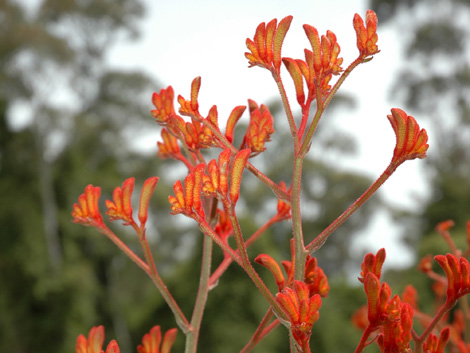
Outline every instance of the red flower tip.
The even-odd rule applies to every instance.
[[[151,110],[151,115],[155,118],[157,122],[161,124],[165,124],[170,116],[175,113],[173,102],[174,98],[174,92],[171,86],[166,89],[161,89],[159,93],[153,93],[152,98],[152,102],[157,109]]]
[[[273,122],[273,118],[268,108],[262,104],[259,108],[255,101],[249,100],[250,114],[250,122],[244,138],[243,147],[249,148],[254,155],[258,154],[264,151],[266,142],[270,141],[270,136],[274,133]]]
[[[120,350],[118,345],[116,341],[114,340],[112,340],[108,345],[106,349],[106,353],[120,353]]]
[[[431,332],[429,336],[427,338],[423,345],[423,350],[424,352],[435,353],[444,353],[446,345],[449,340],[450,336],[450,327],[446,327],[440,331],[439,339],[434,333]]]
[[[98,228],[105,227],[102,217],[99,210],[98,203],[101,191],[100,187],[95,187],[90,184],[85,188],[85,192],[79,196],[78,203],[73,204],[73,210],[71,214],[73,218],[72,222],[82,224],[88,226],[93,226]]]
[[[91,328],[87,338],[81,333],[77,338],[75,350],[76,350],[76,353],[102,353],[102,348],[104,341],[104,327],[102,325]]]
[[[357,40],[357,47],[360,53],[360,57],[364,59],[379,52],[378,45],[377,47],[378,36],[376,32],[377,30],[377,19],[376,14],[371,10],[366,11],[366,21],[365,25],[364,22],[360,15],[355,14],[353,21],[353,25],[356,32]]]
[[[317,293],[310,298],[308,286],[304,282],[298,281],[294,281],[293,288],[287,287],[280,293],[275,296],[279,304],[287,315],[291,324],[292,335],[299,345],[305,347],[308,343],[311,333],[312,326],[319,319],[319,310],[321,306],[321,297]]]
[[[195,167],[193,171],[188,174],[184,180],[184,189],[182,183],[178,180],[173,187],[175,194],[175,196],[170,195],[168,199],[171,205],[172,210],[171,214],[183,214],[191,218],[196,219],[198,216],[201,220],[205,218],[204,214],[204,210],[202,206],[201,199],[202,185],[203,181],[202,174],[204,168],[204,164],[200,164]]]
[[[326,35],[319,36],[317,29],[314,27],[306,24],[303,27],[312,47],[314,76],[320,81],[324,78],[332,74],[337,75],[342,71],[341,65],[344,59],[338,57],[341,48],[337,42],[336,36],[332,31],[327,31]]]
[[[235,127],[236,124],[243,114],[246,109],[246,106],[236,106],[232,111],[227,121],[225,133],[225,136],[230,143],[234,142],[233,141],[233,135]]]
[[[305,268],[305,282],[309,289],[310,295],[318,294],[322,297],[327,297],[330,289],[327,277],[321,268],[317,264],[317,259],[308,255]]]
[[[411,330],[414,311],[410,304],[400,302],[400,301],[397,295],[392,302],[389,319],[384,325],[382,330],[383,332],[378,342],[383,352],[406,352],[410,351],[410,342],[412,338]]]
[[[124,181],[122,187],[115,187],[113,194],[113,202],[109,200],[106,200],[105,203],[108,209],[106,213],[109,217],[110,221],[121,220],[125,222],[125,225],[129,224],[134,223],[133,216],[132,218],[133,211],[131,203],[131,198],[134,187],[135,179],[132,177]]]
[[[191,87],[190,100],[186,101],[180,94],[178,97],[178,101],[180,105],[179,111],[183,116],[198,117],[199,115],[198,106],[198,96],[200,88],[201,82],[201,77],[199,76],[192,81]]]
[[[239,198],[240,191],[240,187],[242,176],[244,170],[248,159],[250,155],[250,149],[245,149],[238,152],[234,158],[230,174],[231,176],[230,184],[229,197],[233,205],[235,205]]]
[[[426,152],[429,146],[427,143],[428,142],[428,138],[426,130],[420,128],[416,121],[413,117],[408,115],[403,110],[396,108],[391,109],[392,114],[387,116],[394,130],[396,137],[396,145],[390,166],[390,173],[394,171],[397,167],[405,161],[417,158],[421,159],[426,157]]]
[[[455,301],[465,295],[470,293],[470,276],[469,278],[470,266],[468,260],[463,257],[458,257],[452,254],[444,255],[439,255],[435,256],[435,259],[444,270],[448,281],[447,288],[447,301]]]
[[[435,228],[437,232],[442,233],[449,231],[449,229],[453,227],[454,225],[454,221],[452,220],[446,220],[448,221],[439,222]]]
[[[426,273],[428,273],[432,271],[432,256],[430,255],[425,255],[420,261],[418,265],[418,269],[423,272]]]
[[[176,137],[169,133],[167,129],[163,128],[161,132],[162,138],[162,142],[157,142],[158,150],[158,157],[162,159],[172,158],[176,159],[180,159],[181,154],[179,144],[178,146],[178,141]]]
[[[153,193],[157,183],[159,179],[158,177],[150,177],[145,181],[143,186],[141,192],[139,203],[139,208],[138,217],[142,228],[144,228],[148,217],[148,208],[150,199]]]
[[[157,325],[152,328],[149,333],[145,334],[142,340],[142,344],[137,347],[137,353],[168,353],[170,352],[177,335],[177,329],[175,328],[169,330],[165,333],[162,343],[162,338],[160,326]]]
[[[246,43],[247,47],[250,52],[246,52],[245,56],[249,61],[249,67],[258,66],[268,69],[274,74],[279,75],[280,73],[281,57],[281,48],[286,34],[293,18],[292,16],[287,16],[279,22],[277,27],[277,18],[271,21],[266,25],[263,21],[257,28],[253,40],[247,38]]]
[[[375,255],[371,253],[366,254],[363,261],[361,265],[361,277],[358,278],[360,282],[364,283],[364,279],[366,275],[370,272],[374,274],[380,280],[381,274],[382,266],[385,260],[386,255],[384,247],[383,249],[378,250],[377,254]]]
[[[280,292],[284,287],[285,283],[285,279],[280,267],[279,266],[275,260],[270,256],[266,254],[261,254],[256,257],[254,261],[259,264],[267,268],[272,274],[273,275],[279,290]]]

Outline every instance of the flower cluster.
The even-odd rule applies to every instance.
[[[146,235],[150,201],[159,177],[150,177],[142,184],[137,214],[132,207],[135,179],[131,177],[113,190],[112,199],[104,201],[110,221],[119,220],[134,230],[142,247],[142,257],[136,253],[107,227],[99,209],[100,188],[89,184],[73,206],[73,222],[94,227],[110,239],[150,277],[174,315],[176,321],[186,337],[186,351],[195,353],[208,294],[232,262],[236,262],[246,273],[269,304],[269,309],[253,336],[242,351],[248,352],[276,326],[282,324],[289,330],[292,351],[310,353],[309,343],[314,323],[319,319],[322,299],[328,296],[330,288],[327,276],[311,253],[320,249],[330,235],[360,208],[394,172],[404,161],[425,158],[429,146],[427,132],[419,126],[416,120],[401,109],[393,108],[388,118],[397,138],[391,162],[382,174],[356,201],[309,243],[305,244],[301,213],[302,166],[312,143],[312,137],[325,110],[343,82],[357,65],[370,61],[378,52],[377,17],[370,9],[363,20],[357,13],[353,21],[359,55],[344,71],[340,45],[332,30],[320,36],[316,28],[306,24],[303,28],[311,47],[304,50],[305,59],[282,57],[281,48],[293,19],[291,15],[278,22],[276,18],[258,26],[253,38],[245,40],[248,50],[245,54],[250,67],[257,66],[270,71],[280,93],[292,137],[293,153],[292,179],[290,185],[272,179],[256,168],[252,161],[265,150],[275,131],[276,122],[267,106],[248,99],[248,105],[235,106],[226,120],[225,131],[220,127],[217,106],[213,105],[207,113],[202,113],[198,99],[201,86],[201,76],[193,79],[188,100],[179,94],[176,98],[179,108],[174,107],[175,94],[171,85],[153,94],[151,114],[161,128],[161,141],[157,141],[158,157],[175,159],[186,166],[187,173],[173,184],[173,195],[168,196],[170,215],[185,215],[195,221],[204,235],[199,286],[190,321],[158,273]],[[365,255],[358,278],[362,285],[368,302],[353,315],[353,322],[364,331],[355,352],[360,353],[374,340],[383,353],[410,352],[443,353],[448,343],[460,353],[470,353],[470,346],[461,338],[466,330],[464,317],[470,317],[468,303],[454,311],[451,323],[448,313],[462,297],[470,293],[470,264],[466,257],[470,255],[470,221],[467,225],[467,240],[469,247],[465,252],[458,250],[449,233],[454,222],[444,221],[435,228],[450,246],[450,253],[433,257],[445,274],[434,273],[431,254],[422,259],[419,268],[435,282],[433,287],[440,306],[434,316],[419,310],[417,290],[409,284],[401,296],[393,295],[390,285],[382,279],[382,268],[386,257],[385,248]],[[277,208],[263,225],[248,237],[237,215],[243,174],[247,170],[273,192],[277,200]],[[284,220],[292,220],[291,261],[282,261],[280,266],[269,254],[248,255],[247,248],[275,224]],[[168,330],[163,337],[159,326],[155,326],[145,335],[137,349],[138,353],[169,353],[176,338],[176,329]],[[98,326],[91,329],[88,336],[78,335],[76,353],[103,353],[104,327]],[[281,70],[282,63],[293,82],[300,114],[294,114],[283,81]],[[272,273],[277,287],[276,293],[271,292],[252,262],[262,265]],[[214,242],[222,249],[224,256],[218,267],[212,271],[212,246]],[[248,123],[244,133],[234,133],[248,106]],[[107,346],[106,353],[119,353],[118,343],[113,340]],[[415,320],[425,328],[420,336],[413,325]],[[311,104],[316,100],[316,111],[312,117]],[[439,326],[447,320],[447,327]]]
[[[110,341],[105,352],[102,349],[105,337],[104,334],[104,326],[100,325],[92,328],[89,332],[87,339],[83,334],[79,335],[76,342],[76,353],[121,353],[118,344],[115,340]],[[170,353],[171,349],[176,338],[177,331],[175,328],[171,329],[166,332],[162,341],[160,326],[154,326],[149,333],[145,334],[142,340],[142,344],[137,347],[137,353]]]
[[[319,310],[321,306],[321,298],[319,294],[310,295],[310,291],[305,283],[301,281],[294,281],[293,288],[287,287],[277,294],[276,298],[279,303],[288,316],[291,327],[291,331],[294,338],[301,347],[305,350],[308,344],[311,334],[312,325],[319,319]]]

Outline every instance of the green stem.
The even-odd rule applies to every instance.
[[[269,324],[273,316],[273,312],[271,307],[270,307],[250,340],[240,352],[241,353],[249,353],[262,339],[276,327],[279,325],[279,321],[276,319],[270,326]]]
[[[170,308],[174,315],[178,325],[185,334],[191,333],[191,328],[190,324],[181,310],[175,299],[173,297],[165,284],[159,275],[156,267],[150,247],[146,238],[145,229],[142,230],[136,226],[132,225],[136,231],[143,250],[146,261],[150,269],[150,276],[152,280],[161,294],[167,304]]]
[[[242,267],[248,275],[252,280],[258,289],[265,298],[270,304],[280,318],[285,319],[286,315],[270,291],[266,286],[253,267],[250,261],[247,253],[240,226],[235,213],[234,207],[230,206],[225,207],[228,214],[233,227],[234,231],[235,238],[240,256],[241,257]]]
[[[144,263],[133,251],[128,248],[126,244],[119,239],[108,227],[100,227],[98,230],[105,235],[118,246],[118,248],[122,251],[144,271],[152,280],[175,316],[177,322],[182,331],[186,333],[190,330],[190,325],[188,321],[157,272],[148,244],[146,240],[144,231],[141,231],[134,221],[132,226],[137,233],[140,241],[143,248],[147,263]]]
[[[317,94],[316,99],[317,105],[317,109],[311,124],[310,125],[305,136],[302,144],[298,153],[298,155],[304,157],[308,153],[313,135],[315,132],[322,115],[324,111],[324,107],[322,103],[322,92],[319,86],[317,84],[316,91]]]
[[[304,277],[306,255],[307,255],[305,250],[302,225],[300,201],[301,187],[301,182],[303,159],[302,157],[296,156],[294,161],[292,191],[292,203],[291,207],[292,217],[292,221],[294,244],[294,252],[293,256],[294,262],[292,265],[294,269],[294,279],[303,281]]]
[[[199,218],[196,219],[200,229],[203,233],[211,238],[219,247],[230,255],[232,259],[233,260],[238,263],[241,267],[243,267],[242,260],[238,254],[214,232],[212,228],[208,225],[206,221]]]
[[[283,105],[287,118],[292,137],[294,144],[294,150],[297,150],[299,144],[299,140],[298,131],[296,125],[286,92],[284,86],[280,77],[276,75],[275,78],[276,83],[278,87],[281,97]]]
[[[233,260],[231,257],[225,257],[217,268],[213,273],[210,278],[209,283],[210,286],[214,285],[223,274],[226,270]],[[247,248],[257,239],[273,224],[279,221],[277,215],[269,220],[249,237],[245,243],[245,245]]]
[[[356,60],[353,61],[343,73],[335,84],[329,92],[323,102],[323,109],[327,109],[326,108],[329,104],[336,93],[339,89],[342,84],[352,71],[354,69],[360,64],[364,62],[363,58],[359,56]]]
[[[324,99],[321,98],[322,92],[317,84],[316,90],[317,94],[317,111],[304,139],[302,145],[300,149],[300,154],[303,155],[307,153],[311,142],[311,139],[317,127],[321,117],[324,111],[327,107],[342,84],[352,71],[356,67],[363,62],[363,58],[359,57],[353,61],[343,73]]]
[[[197,350],[197,345],[201,324],[209,290],[209,278],[211,270],[212,252],[213,244],[212,240],[209,236],[205,235],[203,237],[203,245],[202,260],[200,278],[198,291],[191,321],[191,325],[192,331],[186,335],[186,340],[185,353],[195,353]]]
[[[368,200],[389,177],[391,174],[389,166],[375,182],[345,211],[333,222],[306,247],[307,252],[310,253],[318,250],[324,243],[331,234],[341,225],[356,211]]]
[[[100,232],[106,236],[122,251],[134,262],[146,273],[151,277],[151,272],[149,266],[137,255],[123,242],[106,226],[97,228],[99,232]]]

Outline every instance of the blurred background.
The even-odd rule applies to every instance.
[[[350,325],[350,316],[366,299],[356,281],[364,253],[387,247],[387,276],[397,294],[410,281],[418,288],[423,309],[432,302],[428,280],[414,268],[421,255],[446,252],[445,244],[433,230],[439,221],[453,219],[456,225],[451,234],[465,247],[465,223],[470,217],[470,0],[447,0],[275,1],[184,1],[174,2],[134,0],[0,0],[0,352],[73,352],[77,335],[100,323],[106,326],[106,341],[117,337],[122,352],[133,352],[151,326],[159,324],[164,331],[177,325],[149,278],[95,230],[70,223],[72,206],[89,182],[102,187],[102,199],[111,198],[112,190],[132,175],[140,186],[149,175],[161,177],[152,201],[150,235],[158,268],[185,313],[190,316],[199,277],[198,260],[202,238],[196,226],[181,216],[169,217],[168,197],[175,179],[184,177],[184,170],[175,162],[156,159],[159,129],[150,115],[152,93],[171,84],[177,93],[187,97],[193,77],[201,76],[200,109],[202,113],[217,103],[221,125],[234,106],[244,104],[248,98],[268,105],[275,116],[276,132],[266,152],[252,162],[276,181],[291,179],[285,165],[290,163],[289,138],[275,84],[266,70],[247,68],[245,38],[252,38],[258,23],[291,15],[295,16],[283,48],[283,56],[303,58],[303,49],[309,45],[301,26],[306,23],[316,26],[322,35],[328,28],[337,35],[346,67],[357,55],[352,19],[355,12],[364,17],[367,8],[377,11],[380,53],[369,63],[356,68],[324,116],[304,170],[304,232],[309,242],[353,202],[388,165],[396,141],[386,117],[392,107],[400,107],[415,117],[431,136],[428,159],[404,163],[376,196],[344,224],[315,256],[330,278],[330,296],[323,301],[322,315],[313,330],[312,345],[315,351],[353,351],[361,332]],[[238,352],[248,341],[268,307],[244,273],[233,265],[210,295],[199,346],[206,352]],[[273,195],[251,175],[244,174],[244,201],[239,208],[243,231],[249,236],[273,213],[277,203]],[[251,258],[264,251],[278,260],[289,259],[289,226],[288,222],[268,231],[249,251]],[[280,326],[254,351],[287,352],[287,336]],[[138,253],[140,247],[133,233],[117,224],[110,225]],[[172,352],[182,351],[184,340],[181,332]],[[260,268],[259,274],[272,286],[271,275]],[[293,93],[289,75],[283,74],[288,89]],[[216,251],[214,268],[223,256]]]

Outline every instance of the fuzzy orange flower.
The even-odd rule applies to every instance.
[[[423,350],[424,352],[435,353],[444,353],[446,345],[449,340],[450,336],[450,331],[449,327],[446,327],[440,332],[439,339],[432,331],[426,340],[423,345]]]
[[[365,25],[363,20],[359,14],[355,14],[353,21],[353,25],[356,32],[357,40],[357,47],[360,53],[360,57],[364,59],[379,52],[378,45],[377,47],[378,36],[376,32],[377,30],[377,18],[376,13],[369,9],[366,13],[366,18]]]
[[[177,335],[177,329],[175,328],[168,330],[165,334],[162,342],[162,336],[160,326],[157,325],[152,328],[149,333],[145,334],[142,340],[142,344],[137,347],[137,353],[168,353],[170,352]]]
[[[108,200],[104,201],[108,209],[107,213],[110,218],[110,221],[120,220],[124,221],[124,225],[131,225],[135,226],[135,222],[133,218],[133,209],[131,204],[131,200],[134,187],[135,179],[132,177],[124,181],[122,187],[116,187],[113,193],[113,201]],[[152,195],[157,183],[159,179],[158,177],[150,177],[145,182],[142,188],[139,203],[139,210],[138,217],[141,224],[141,228],[144,228],[148,217],[148,207],[151,195]]]
[[[113,201],[108,200],[104,201],[108,209],[107,213],[111,221],[119,220],[123,220],[125,224],[129,224],[134,222],[132,215],[133,211],[131,203],[131,198],[134,188],[135,179],[132,177],[124,181],[122,187],[115,187],[113,194]]]
[[[305,264],[305,269],[304,282],[308,287],[310,296],[318,294],[322,297],[327,297],[330,289],[327,277],[321,268],[317,264],[317,259],[308,255]],[[266,254],[260,254],[255,258],[255,262],[267,268],[273,275],[279,290],[280,291],[289,286],[291,286],[294,280],[294,269],[291,261],[281,261],[282,265],[287,275],[287,281],[285,278],[280,267],[272,257]]]
[[[104,353],[102,348],[104,341],[104,327],[102,325],[92,328],[89,332],[88,338],[81,334],[77,338],[75,350],[76,350],[76,353]],[[106,353],[120,353],[119,347],[116,341],[112,340],[108,345],[106,349]]]
[[[157,142],[158,150],[158,157],[162,159],[173,158],[178,160],[181,153],[177,138],[170,134],[167,129],[163,128],[161,132],[162,142]]]
[[[447,288],[447,301],[454,301],[463,296],[470,293],[470,265],[468,260],[463,257],[458,257],[452,254],[444,255],[436,255],[435,259],[444,270],[448,281]]]
[[[161,89],[159,93],[153,93],[152,98],[152,102],[157,109],[151,110],[151,115],[155,118],[157,122],[161,124],[165,124],[170,116],[175,113],[173,102],[174,98],[174,93],[173,89],[170,85],[167,89]]]
[[[273,118],[268,108],[263,104],[259,107],[253,100],[249,100],[250,122],[243,141],[242,147],[248,147],[254,155],[261,153],[266,149],[265,144],[266,142],[270,141],[270,136],[274,133],[273,122]]]
[[[381,248],[376,255],[370,253],[366,254],[363,261],[361,265],[361,277],[358,278],[360,282],[364,283],[364,279],[368,272],[373,272],[380,280],[382,267],[386,256],[385,249]]]
[[[378,339],[378,343],[382,352],[406,352],[410,351],[410,342],[412,338],[411,332],[413,323],[413,316],[414,312],[412,306],[407,303],[402,303],[396,295],[391,303],[388,311],[389,317],[388,315],[389,320],[385,322],[382,328],[382,332]]]
[[[327,93],[331,87],[329,83],[333,75],[339,75],[342,70],[341,66],[343,59],[338,57],[340,52],[340,47],[336,39],[336,35],[332,32],[328,30],[326,34],[320,37],[316,28],[309,25],[304,25],[303,27],[312,47],[312,51],[305,49],[305,61],[299,59],[283,58],[282,60],[293,80],[298,103],[303,108],[316,97],[316,92],[317,86],[323,93]],[[304,90],[304,79],[308,90],[308,94],[306,98]]]
[[[281,59],[281,48],[286,34],[293,18],[292,16],[287,16],[279,22],[277,27],[277,19],[273,19],[266,26],[265,22],[261,23],[257,28],[253,40],[249,39],[246,40],[246,45],[250,52],[246,52],[245,56],[249,61],[250,67],[255,66],[259,66],[268,69],[274,74],[279,75],[280,73]]]
[[[101,191],[101,187],[95,187],[90,184],[85,188],[85,192],[79,196],[78,203],[73,204],[73,211],[71,214],[73,218],[72,222],[82,224],[88,226],[93,226],[98,228],[105,227],[102,217],[99,210],[98,203]]]
[[[342,70],[341,66],[343,59],[338,57],[341,48],[337,42],[336,36],[333,32],[328,30],[326,34],[320,37],[316,28],[309,25],[304,25],[303,27],[312,47],[313,59],[313,69],[315,73],[315,77],[319,80],[332,74],[337,76]]]
[[[287,315],[291,324],[292,335],[299,345],[304,348],[308,346],[309,341],[313,324],[319,319],[319,310],[322,304],[320,295],[316,294],[311,297],[310,298],[308,286],[303,282],[299,281],[294,281],[293,288],[287,287],[282,292],[277,294],[276,298],[278,302]]]
[[[396,108],[391,109],[392,114],[387,116],[394,130],[396,137],[396,144],[391,162],[389,168],[390,173],[394,171],[397,167],[405,161],[417,158],[422,159],[426,157],[426,152],[429,146],[427,143],[428,142],[428,138],[426,130],[420,128],[418,124],[414,118],[406,114],[403,110]]]

